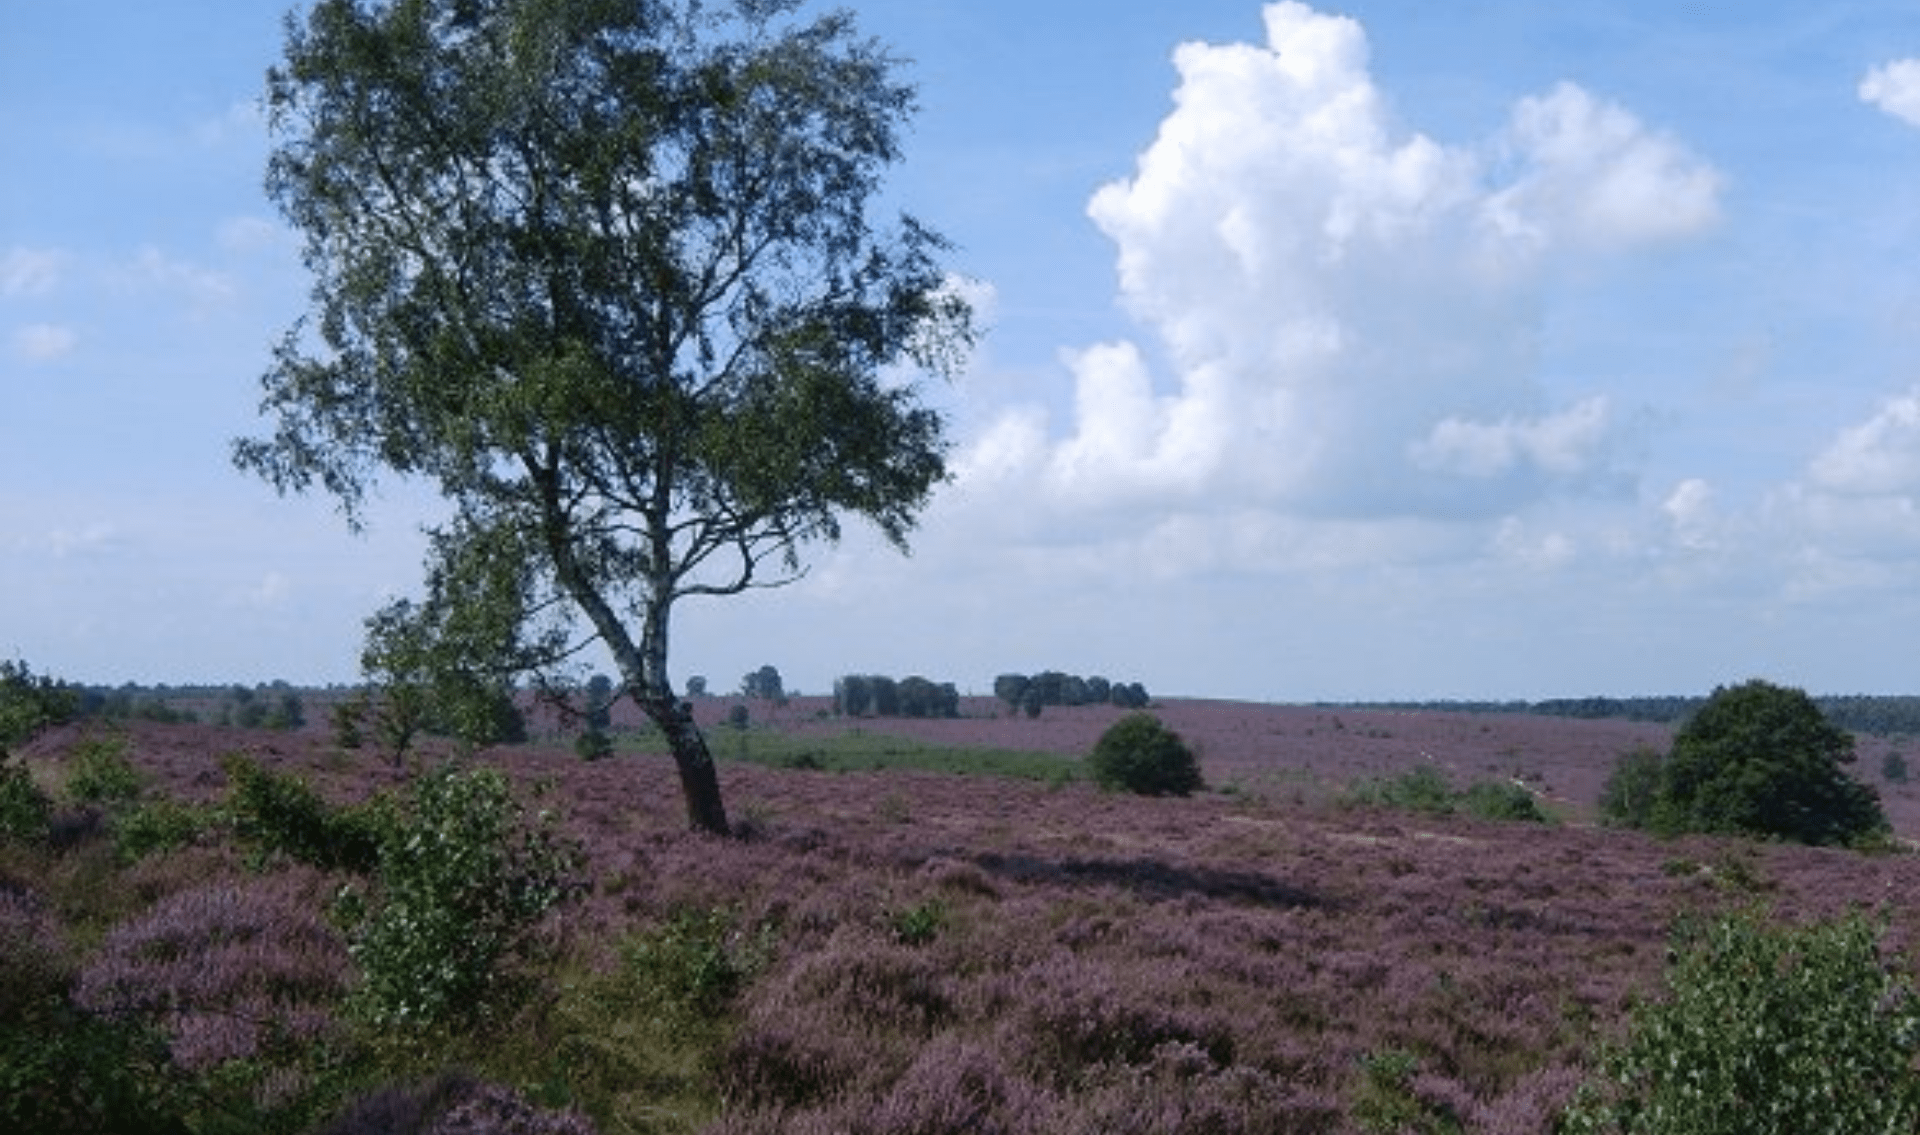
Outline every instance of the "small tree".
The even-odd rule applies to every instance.
[[[1831,724],[1805,692],[1757,680],[1719,689],[1677,733],[1663,773],[1653,820],[1660,829],[1782,838],[1817,845],[1848,845],[1883,835],[1889,828],[1875,791],[1849,776],[1843,766],[1854,759],[1853,736]]]
[[[1095,781],[1104,788],[1146,795],[1188,795],[1204,786],[1196,755],[1181,737],[1149,713],[1132,713],[1112,725],[1098,740],[1089,759]]]

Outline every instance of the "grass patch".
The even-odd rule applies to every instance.
[[[781,768],[829,772],[891,771],[914,770],[963,775],[997,776],[1061,784],[1087,778],[1081,760],[1059,754],[1021,750],[942,746],[854,728],[839,734],[799,734],[750,728],[745,730],[713,730],[707,736],[715,758]]]

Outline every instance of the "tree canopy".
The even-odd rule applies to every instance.
[[[1887,823],[1875,791],[1850,776],[1844,766],[1854,760],[1853,736],[1829,722],[1812,699],[1802,691],[1756,680],[1716,690],[1703,707],[1679,729],[1660,775],[1659,794],[1652,813],[1654,826],[1667,829],[1783,838],[1816,845],[1846,845],[1886,832]]]
[[[559,668],[596,640],[614,656],[625,690],[662,729],[672,746],[694,825],[722,832],[727,825],[709,753],[668,680],[670,617],[676,601],[792,581],[805,544],[840,537],[842,516],[862,516],[899,547],[946,469],[944,420],[922,400],[916,379],[953,373],[973,342],[972,314],[940,264],[948,244],[910,215],[879,225],[870,214],[915,103],[897,59],[838,12],[803,21],[796,0],[321,0],[288,20],[284,59],[268,75],[269,193],[304,238],[314,306],[280,341],[262,381],[270,435],[236,442],[235,462],[285,492],[326,491],[356,527],[382,475],[428,480],[449,501],[453,519],[433,532],[421,626],[449,668],[472,676]]]

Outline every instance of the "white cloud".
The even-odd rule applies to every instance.
[[[1538,348],[1556,262],[1688,237],[1717,220],[1720,179],[1711,167],[1625,111],[1568,84],[1519,104],[1502,135],[1478,145],[1448,145],[1398,125],[1370,73],[1367,37],[1357,22],[1286,1],[1265,8],[1267,43],[1178,47],[1175,105],[1130,177],[1099,189],[1088,214],[1116,244],[1120,297],[1165,352],[1122,341],[1063,353],[1076,390],[1072,421],[1058,424],[1029,406],[985,427],[956,463],[964,487],[1015,484],[1077,519],[1091,503],[1241,515],[1248,511],[1364,522],[1417,516],[1495,520],[1547,495],[1615,483],[1624,423],[1605,397],[1558,398],[1541,370]]]
[[[1912,125],[1920,126],[1920,59],[1909,58],[1894,61],[1870,69],[1858,86],[1858,97],[1883,111]]]
[[[78,335],[71,327],[51,324],[31,324],[17,329],[12,336],[12,345],[16,355],[30,362],[37,363],[49,362],[70,353],[78,341]]]
[[[1851,496],[1920,496],[1920,387],[1887,400],[1869,420],[1844,430],[1812,461],[1808,475],[1813,486],[1823,492]]]
[[[1506,237],[1542,246],[1560,242],[1605,249],[1686,237],[1707,229],[1718,219],[1721,177],[1669,136],[1650,131],[1625,109],[1599,100],[1573,84],[1563,82],[1547,95],[1523,99],[1515,109],[1505,143],[1520,160],[1521,172],[1513,184],[1492,194],[1485,206],[1487,219]]]
[[[1681,548],[1692,551],[1711,551],[1719,546],[1721,521],[1717,508],[1714,489],[1706,480],[1691,477],[1679,483],[1663,502],[1661,508],[1671,527],[1673,540]]]
[[[1581,474],[1603,445],[1610,428],[1609,408],[1605,398],[1590,398],[1562,412],[1538,418],[1505,417],[1493,423],[1449,417],[1436,424],[1429,436],[1410,447],[1413,461],[1422,468],[1477,479],[1506,475],[1526,466],[1561,477]]]
[[[66,254],[57,250],[14,247],[0,255],[0,299],[43,294],[53,289],[58,283],[67,259]]]

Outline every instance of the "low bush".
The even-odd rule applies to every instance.
[[[47,839],[50,831],[53,801],[34,781],[28,769],[20,762],[0,756],[0,841],[17,841],[27,843],[41,843]]]
[[[217,818],[212,810],[167,799],[148,800],[115,819],[113,825],[115,852],[123,862],[133,862],[153,854],[178,850],[192,845],[205,833],[216,826]]]
[[[1653,825],[1661,792],[1665,757],[1655,749],[1642,744],[1619,757],[1603,786],[1598,807],[1601,822],[1608,826],[1645,830]]]
[[[324,870],[342,869],[364,874],[377,867],[384,821],[377,805],[343,808],[327,804],[303,779],[266,769],[250,758],[232,754],[221,761],[229,783],[225,808],[237,836],[263,856],[279,854]]]
[[[143,778],[127,756],[127,739],[123,736],[89,737],[75,744],[68,756],[67,793],[77,802],[113,808],[129,805],[137,800],[144,788]]]
[[[432,1024],[486,1010],[501,960],[522,950],[530,931],[548,909],[585,889],[577,873],[581,854],[543,822],[529,822],[500,771],[483,767],[464,771],[448,767],[423,776],[391,822],[379,826],[377,887],[371,895],[351,889],[342,896],[339,913],[352,926],[350,952],[363,971],[360,1006],[377,1024]]]
[[[1758,913],[1683,923],[1676,935],[1666,997],[1635,1010],[1625,1043],[1606,1053],[1601,1079],[1583,1089],[1564,1117],[1561,1130],[1570,1135],[1902,1135],[1920,1130],[1920,997],[1903,969],[1880,956],[1878,926],[1860,914],[1805,927],[1774,926]]]
[[[1182,738],[1153,715],[1143,712],[1126,715],[1107,729],[1097,741],[1088,760],[1094,779],[1103,788],[1153,796],[1171,795],[1185,796],[1204,787],[1196,753]]]
[[[1389,808],[1440,816],[1461,814],[1489,821],[1548,823],[1551,819],[1530,791],[1520,784],[1508,781],[1479,781],[1457,791],[1445,775],[1434,766],[1424,764],[1397,776],[1360,781],[1350,788],[1346,800],[1353,805]]]

